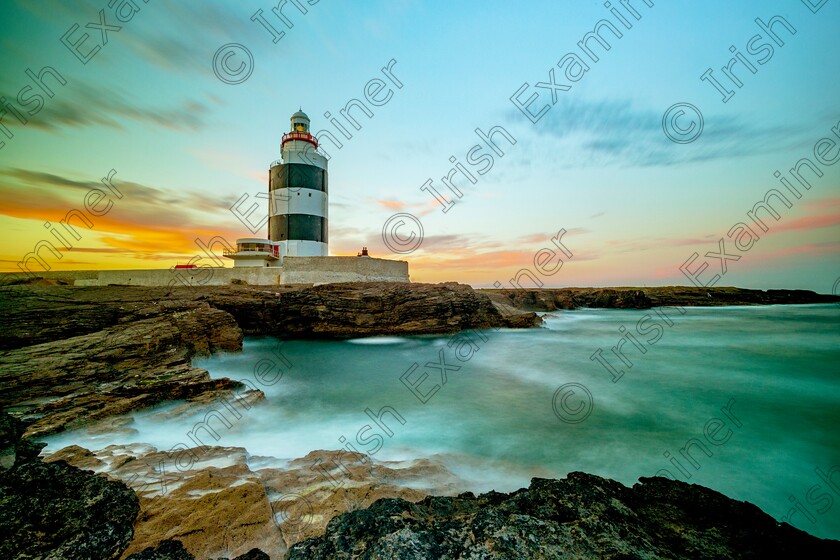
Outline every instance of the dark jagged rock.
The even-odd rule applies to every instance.
[[[233,559],[234,560],[270,560],[270,556],[260,550],[255,548]]]
[[[819,539],[773,519],[751,503],[735,501],[704,487],[661,478],[643,478],[630,489],[614,481],[582,473],[572,473],[564,480],[533,479],[529,488],[506,494],[492,492],[476,497],[469,492],[456,497],[429,497],[416,504],[400,499],[381,499],[367,509],[349,512],[331,520],[324,535],[292,546],[286,560],[364,559],[368,560],[437,559],[522,559],[601,558],[617,560],[637,559],[778,558],[827,558],[840,556],[840,542]]]
[[[0,352],[0,402],[31,423],[28,430],[29,435],[43,435],[82,425],[93,420],[112,416],[175,399],[211,400],[209,395],[224,395],[243,386],[228,379],[211,380],[207,371],[190,366],[191,357],[197,353],[207,353],[215,349],[241,349],[241,332],[229,315],[205,304],[185,309],[168,310],[145,302],[141,308],[118,324],[101,331]],[[55,320],[41,308],[30,308],[31,313],[45,317],[45,324]],[[74,314],[60,317],[62,321],[73,323]],[[47,335],[41,332],[36,339]]]
[[[25,430],[22,423],[10,415],[4,413],[0,413],[0,468],[9,468],[13,466],[17,460],[17,445]]]
[[[181,541],[177,540],[165,540],[160,542],[157,547],[150,547],[138,553],[130,555],[126,560],[195,560],[194,556],[188,553]]]
[[[173,288],[129,286],[83,287],[26,285],[0,287],[0,330],[12,334],[0,340],[0,350],[9,350],[124,327],[143,320],[184,317],[184,343],[194,343],[197,352],[214,345],[216,333],[198,330],[188,314],[202,308],[224,312],[231,325],[249,334],[274,335],[284,337],[331,337],[400,334],[452,333],[462,329],[510,326],[510,321],[521,322],[521,317],[508,318],[499,313],[486,296],[466,285],[456,284],[375,283],[328,284],[312,287],[274,287],[241,285]],[[537,326],[540,322],[531,314],[525,314],[529,326]]]
[[[572,299],[578,307],[607,308],[640,309],[646,309],[652,306],[651,301],[642,290],[628,290],[600,289],[584,295],[583,293]]]
[[[0,469],[0,558],[6,559],[83,560],[110,560],[118,558],[128,545],[133,535],[133,523],[139,511],[138,497],[124,484],[71,466],[64,462],[42,463],[29,452],[34,448],[40,449],[40,444],[31,445],[26,441],[18,440],[23,428],[4,412],[0,412],[0,441],[26,451],[16,456],[13,466]]]
[[[186,550],[183,544],[180,540],[168,539],[160,542],[157,547],[149,547],[141,552],[128,556],[125,560],[195,560],[195,557]],[[234,558],[233,560],[271,560],[270,556],[259,549],[255,548],[245,553]],[[217,560],[229,560],[226,558],[220,558]]]
[[[532,311],[554,311],[560,309],[573,309],[582,307],[605,308],[620,308],[643,309],[650,308],[653,304],[644,291],[636,289],[573,289],[499,290],[485,290],[489,297],[495,302],[510,305],[517,309]]]
[[[41,451],[47,444],[23,437],[26,427],[22,422],[0,409],[0,467],[7,469],[13,466],[29,462],[37,461]]]
[[[840,296],[821,294],[806,290],[755,290],[727,287],[697,287],[670,286],[666,287],[624,288],[556,288],[503,290],[478,290],[488,295],[496,304],[504,304],[520,310],[531,311],[554,311],[558,309],[600,308],[643,309],[659,306],[709,306],[832,303],[840,302]]]
[[[489,299],[469,286],[455,283],[432,284],[384,283],[342,283],[324,285],[303,289],[275,291],[249,290],[209,292],[206,300],[213,306],[231,313],[246,334],[266,334],[286,338],[333,338],[379,335],[445,334],[467,329],[519,326],[530,327],[539,325],[539,319],[529,313],[506,317],[497,310]]]
[[[809,290],[788,290],[772,289],[764,291],[760,290],[753,290],[731,287],[720,287],[710,288],[678,286],[674,287],[643,288],[655,306],[675,305],[686,306],[764,305],[836,303],[840,301],[840,296],[829,294],[819,294]]]

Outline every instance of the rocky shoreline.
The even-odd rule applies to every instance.
[[[264,397],[259,390],[246,391],[241,383],[225,378],[212,380],[205,370],[192,367],[190,358],[220,350],[240,351],[244,335],[267,335],[282,338],[341,338],[380,335],[448,334],[467,329],[539,327],[541,320],[534,312],[583,307],[638,308],[666,305],[738,305],[840,302],[840,297],[799,290],[748,290],[733,288],[577,288],[526,290],[476,290],[461,284],[348,283],[299,288],[242,286],[157,288],[124,286],[78,287],[33,283],[0,288],[0,330],[6,334],[0,341],[0,404],[29,423],[29,435],[46,435],[175,399],[200,404],[234,396],[256,401]]]
[[[195,288],[85,287],[26,285],[0,288],[0,330],[7,334],[0,343],[0,404],[29,423],[28,434],[42,436],[171,400],[200,404],[234,396],[255,401],[263,397],[259,390],[244,391],[241,383],[226,378],[211,380],[207,371],[191,366],[191,357],[221,350],[240,351],[244,335],[268,335],[286,338],[335,338],[380,335],[443,334],[461,330],[501,327],[524,328],[539,326],[540,320],[533,312],[500,313],[490,300],[463,284],[437,284],[357,283],[294,289],[240,286]]]
[[[243,448],[231,447],[193,448],[183,452],[198,458],[189,468],[176,468],[170,453],[145,444],[112,445],[94,452],[77,446],[70,446],[50,454],[43,460],[48,463],[65,463],[123,482],[138,495],[141,513],[134,522],[134,537],[121,558],[155,547],[163,540],[178,540],[196,559],[215,558],[224,552],[231,556],[243,554],[255,547],[275,558],[283,558],[289,547],[300,541],[322,535],[330,520],[343,513],[368,507],[381,498],[401,498],[415,503],[428,495],[452,495],[465,490],[457,478],[440,463],[427,459],[405,462],[372,462],[368,456],[339,451],[313,451],[305,457],[286,462],[267,457],[252,457]],[[340,465],[346,475],[335,486],[322,470]]]
[[[655,558],[683,559],[738,558],[831,558],[840,553],[840,541],[821,540],[786,524],[780,524],[749,502],[738,502],[708,488],[662,478],[643,478],[631,488],[597,476],[575,472],[560,480],[532,479],[529,488],[507,493],[490,492],[475,497],[471,492],[454,497],[428,497],[415,504],[402,499],[383,499],[364,510],[347,513],[331,521],[324,535],[294,545],[287,556],[287,560],[321,560],[344,558],[407,560],[415,558],[471,559],[578,558],[626,559]]]
[[[710,288],[700,287],[668,286],[664,287],[573,288],[508,290],[504,289],[481,289],[477,291],[486,294],[496,305],[506,305],[520,311],[536,311],[543,312],[584,308],[614,308],[643,309],[662,306],[696,306],[711,307],[741,305],[773,305],[839,303],[840,296],[816,293],[808,290],[757,290],[729,287],[718,287]]]
[[[840,541],[820,539],[772,518],[751,503],[737,501],[701,486],[660,478],[644,478],[630,488],[611,480],[575,471],[562,480],[532,479],[530,486],[511,493],[490,492],[476,496],[468,492],[450,497],[401,487],[398,481],[410,471],[414,476],[447,475],[434,464],[415,465],[408,469],[382,467],[394,484],[369,479],[363,456],[351,463],[353,484],[341,489],[311,489],[320,476],[307,466],[312,456],[281,468],[248,469],[242,448],[213,448],[213,459],[225,461],[170,478],[171,491],[158,498],[139,488],[137,455],[153,455],[157,450],[115,446],[95,453],[76,447],[67,448],[43,461],[36,456],[42,446],[23,436],[24,426],[0,410],[0,529],[4,537],[0,546],[2,558],[58,560],[225,560],[216,553],[240,549],[233,560],[317,560],[348,559],[385,560],[482,558],[490,560],[533,558],[677,559],[793,557],[828,558],[840,555]],[[271,487],[309,498],[305,511],[290,513],[278,527],[272,527],[276,513],[268,506]]]
[[[265,398],[262,392],[226,378],[211,379],[207,370],[192,367],[193,356],[242,349],[243,336],[268,335],[280,338],[341,338],[380,335],[445,334],[471,329],[539,327],[537,312],[590,307],[642,309],[657,306],[798,304],[839,302],[840,298],[797,290],[746,290],[734,288],[577,288],[526,290],[475,290],[462,284],[340,284],[296,288],[237,286],[191,288],[73,287],[37,282],[0,289],[0,407],[15,416],[0,415],[0,531],[13,537],[3,558],[120,558],[124,560],[217,559],[221,550],[238,560],[274,558],[474,558],[564,557],[651,558],[755,557],[754,551],[789,549],[827,555],[837,551],[838,542],[820,540],[772,519],[750,503],[736,502],[703,487],[649,478],[629,489],[612,481],[576,472],[562,481],[533,480],[530,488],[509,494],[455,495],[466,489],[442,464],[427,461],[391,465],[339,451],[316,451],[282,466],[268,458],[253,458],[242,448],[203,447],[192,467],[161,475],[153,469],[164,452],[144,445],[114,446],[95,452],[72,446],[38,459],[38,437],[83,427],[109,431],[124,430],[120,416],[169,401],[181,401],[184,409],[232,399],[253,405]],[[351,473],[347,485],[336,489],[313,465],[342,462]],[[277,493],[306,497],[277,520]],[[304,528],[288,520],[306,518]]]

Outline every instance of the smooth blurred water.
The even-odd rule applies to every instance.
[[[341,436],[362,451],[372,451],[375,441],[358,442],[358,430],[369,424],[385,443],[374,455],[378,459],[438,458],[468,482],[469,489],[509,491],[527,485],[531,476],[560,477],[577,470],[610,477],[629,485],[666,468],[678,479],[714,488],[735,499],[751,501],[779,520],[798,503],[814,520],[799,512],[790,519],[791,524],[822,537],[840,537],[840,311],[835,305],[687,308],[684,315],[666,308],[672,327],[650,310],[578,310],[546,314],[545,329],[486,331],[471,336],[479,348],[468,361],[457,361],[449,337],[388,337],[339,341],[285,341],[280,347],[291,368],[282,366],[283,377],[271,387],[254,381],[254,367],[281,366],[277,339],[248,338],[242,353],[221,354],[193,361],[195,366],[208,369],[212,376],[250,380],[267,394],[267,402],[248,410],[229,429],[214,423],[222,439],[204,443],[246,447],[250,453],[285,458],[301,457],[313,449],[341,449]],[[94,449],[113,443],[147,442],[165,450],[186,440],[185,435],[199,418],[178,421],[162,420],[165,408],[136,415],[137,435],[90,436],[80,431],[49,438],[50,449],[73,443]],[[592,396],[591,414],[579,423],[562,422],[553,409],[555,390],[567,383],[582,384]],[[439,370],[424,365],[437,362],[442,349],[447,363],[461,368],[447,373],[447,383],[423,405],[399,379],[414,362],[420,366],[411,378],[415,382],[424,369],[430,376],[420,388],[424,393],[441,381]],[[633,364],[618,382],[590,356],[600,347],[617,368],[621,363],[609,350],[622,337],[621,326],[634,334],[646,353],[627,343],[623,352]],[[384,418],[394,437],[385,436],[363,409],[379,410],[390,405],[406,420],[403,426],[390,415]],[[656,333],[638,334],[635,325],[647,314],[662,327],[661,339],[650,343]],[[727,443],[713,445],[704,434],[704,426],[715,417],[723,423],[715,437]],[[692,437],[701,441],[712,457],[695,446],[689,450],[699,469],[679,453]],[[834,465],[833,490],[817,476],[816,467],[827,473]],[[678,457],[689,478],[668,462],[665,453]],[[574,409],[584,392],[578,388],[567,402]],[[720,410],[734,399],[729,417]],[[811,506],[805,494],[818,483],[822,489],[811,490]]]

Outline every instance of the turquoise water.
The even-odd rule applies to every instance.
[[[577,469],[632,484],[641,476],[663,474],[716,489],[735,499],[751,501],[779,520],[794,508],[789,523],[821,537],[840,538],[840,309],[833,305],[750,307],[665,309],[663,317],[650,310],[583,310],[546,314],[544,329],[487,331],[452,337],[387,337],[339,341],[279,341],[268,338],[248,338],[242,353],[221,354],[193,361],[214,376],[248,380],[267,393],[267,402],[246,411],[228,428],[218,424],[219,444],[244,446],[253,454],[287,458],[301,457],[313,449],[340,449],[346,442],[383,460],[436,457],[467,482],[470,489],[507,491],[527,485],[531,476],[560,477]],[[158,410],[137,416],[137,436],[93,437],[70,433],[51,438],[51,449],[73,442],[93,449],[128,439],[168,448],[184,440],[191,423],[161,420]],[[405,420],[404,425],[387,413],[384,420],[391,437],[363,412],[368,408],[375,413],[388,405]],[[420,366],[406,380],[415,384],[424,371],[430,375],[415,390],[429,399],[423,404],[399,378],[416,362]],[[589,358],[599,348],[624,375],[615,382],[606,368]],[[636,336],[624,344],[623,353],[633,367],[627,367],[610,351],[626,331]],[[438,365],[441,350],[448,370],[443,385]],[[265,381],[284,373],[272,386],[254,378],[255,365]],[[814,469],[827,473],[833,491]]]

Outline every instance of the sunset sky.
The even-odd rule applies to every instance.
[[[840,165],[831,164],[840,157],[840,2],[815,0],[685,1],[645,0],[497,2],[296,0],[283,5],[284,24],[267,0],[169,2],[136,0],[109,7],[107,1],[3,1],[1,28],[0,213],[0,271],[19,271],[17,263],[43,239],[55,241],[47,230],[73,210],[84,210],[86,196],[98,186],[108,197],[92,201],[97,212],[60,259],[41,251],[51,269],[168,268],[202,253],[195,239],[254,237],[229,209],[244,193],[265,212],[268,168],[280,155],[280,138],[299,106],[311,117],[313,131],[326,129],[343,140],[341,150],[322,140],[329,156],[330,254],[354,255],[365,245],[375,257],[408,259],[412,282],[460,281],[477,286],[506,285],[521,268],[535,270],[534,257],[564,228],[563,244],[574,254],[559,271],[538,277],[548,286],[663,285],[691,283],[679,268],[696,252],[692,270],[707,261],[703,282],[728,267],[717,285],[757,288],[803,288],[830,293],[840,272]],[[393,254],[382,240],[383,223],[399,212],[412,214],[423,224],[424,242],[410,255]],[[675,103],[693,104],[703,115],[702,134],[689,144],[670,141],[663,130],[663,114]],[[239,84],[224,83],[214,72],[214,54],[226,44],[242,44],[252,55],[251,75]],[[481,142],[475,132],[499,125],[516,140],[515,145],[494,135],[502,153],[482,175],[466,161],[469,150]],[[422,186],[429,178],[440,192],[454,196],[440,181],[453,167],[450,157],[474,173],[475,185],[460,174],[453,179],[463,194],[447,212]],[[365,87],[389,62],[401,86],[379,107],[365,100]],[[812,187],[796,198],[778,182],[804,157],[816,163],[823,177],[799,168]],[[792,207],[775,200],[780,219],[762,212],[766,233],[746,216],[775,187],[782,190]],[[592,40],[585,44],[599,60],[593,61],[577,43],[602,19],[617,27],[621,39],[602,29],[609,51]],[[760,239],[741,251],[727,232],[739,222],[748,222]],[[355,114],[362,129],[354,130],[338,113],[354,98],[364,101],[374,116]],[[579,71],[557,63],[572,52],[590,68],[573,83],[563,73]],[[701,74],[708,70],[734,93],[728,100]],[[735,55],[746,59],[732,67],[740,88],[721,71]],[[549,108],[534,124],[511,99],[527,104],[532,113]],[[226,62],[228,70],[249,63],[237,49]],[[353,138],[342,138],[325,113],[347,126]],[[59,75],[41,75],[51,97],[32,79],[47,66]],[[112,170],[118,198],[99,181]],[[704,256],[718,251],[721,237],[731,260]],[[693,117],[686,113],[673,122],[687,131]],[[259,11],[274,33],[252,18]],[[557,89],[547,86],[552,68]]]

